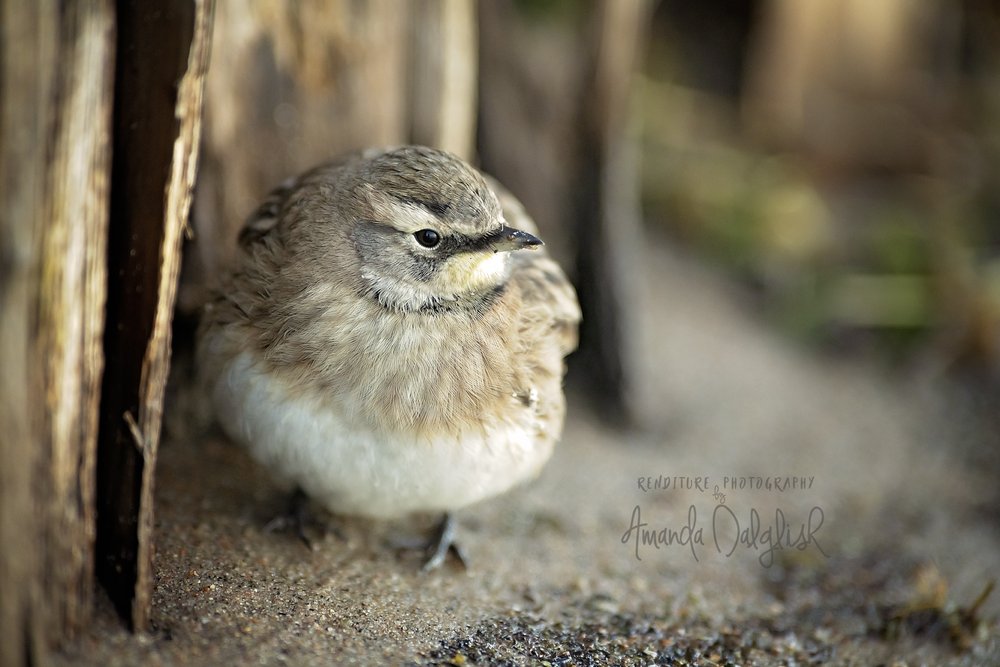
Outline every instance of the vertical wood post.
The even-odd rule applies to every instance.
[[[594,389],[606,417],[625,422],[631,421],[632,340],[633,264],[639,255],[640,217],[636,150],[628,132],[633,72],[640,44],[644,41],[651,5],[643,0],[628,1],[604,0],[597,3],[590,45],[590,58],[580,91],[579,110],[578,160],[571,187],[573,217],[577,228],[576,279],[582,311],[580,354],[590,371]]]
[[[30,2],[0,1],[0,244],[0,564],[0,665],[25,665],[43,662],[50,643],[71,635],[87,621],[91,603],[94,526],[94,467],[102,354],[111,103],[114,48],[114,13],[110,0],[86,0],[65,5],[48,0]]]
[[[421,0],[410,3],[410,75],[408,79],[409,93],[410,141],[444,149],[471,160],[474,152],[478,75],[478,33],[476,21],[476,6],[472,0]]]
[[[213,11],[213,0],[174,0],[151,4],[119,0],[114,117],[114,156],[112,169],[110,235],[108,250],[109,287],[104,345],[107,359],[101,400],[97,479],[97,571],[117,608],[138,629],[147,628],[152,586],[152,506],[153,474],[160,434],[164,391],[169,368],[170,330],[180,264],[181,244],[190,204],[198,152],[204,78],[207,70]]]

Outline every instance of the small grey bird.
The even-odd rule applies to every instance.
[[[446,515],[428,567],[438,566],[446,556],[452,534],[451,511],[501,493],[539,473],[561,433],[565,409],[562,385],[565,356],[575,348],[580,312],[574,290],[559,266],[545,253],[535,227],[519,203],[496,182],[453,155],[423,146],[358,152],[300,175],[273,192],[246,224],[239,237],[242,255],[217,298],[206,307],[198,344],[199,365],[222,428],[279,479],[293,484],[334,513],[387,519],[421,511]]]

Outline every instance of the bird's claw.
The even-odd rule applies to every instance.
[[[425,572],[430,572],[439,568],[445,561],[449,553],[454,555],[463,569],[467,569],[468,563],[464,552],[455,540],[456,528],[456,521],[451,513],[446,513],[437,526],[433,535],[427,545],[428,558],[421,569]]]

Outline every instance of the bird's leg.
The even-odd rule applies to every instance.
[[[273,518],[264,527],[265,532],[293,531],[298,538],[308,549],[312,550],[312,542],[305,532],[305,527],[311,517],[309,510],[309,498],[300,488],[296,488],[290,497],[286,510]]]
[[[463,568],[467,568],[467,560],[462,550],[455,541],[456,522],[452,513],[446,512],[439,523],[435,528],[433,534],[427,545],[428,559],[422,567],[422,571],[427,572],[437,569],[443,564],[449,553],[453,553]]]

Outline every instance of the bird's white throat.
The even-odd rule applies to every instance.
[[[434,307],[488,293],[501,285],[508,279],[510,252],[482,252],[462,253],[448,259],[437,274],[427,282],[401,280],[397,277],[385,276],[370,270],[362,269],[362,277],[372,293],[387,307],[411,311]]]

